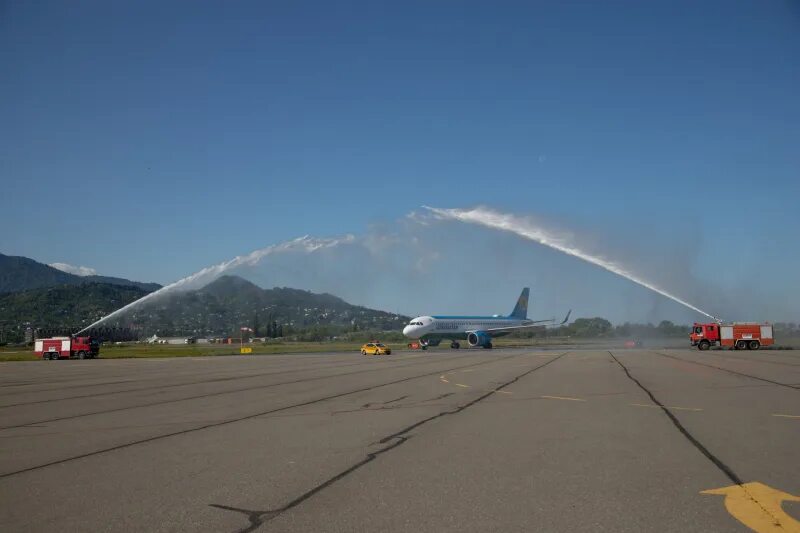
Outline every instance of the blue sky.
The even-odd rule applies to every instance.
[[[0,252],[93,267],[100,273],[165,283],[235,255],[302,235],[364,234],[370,226],[388,226],[423,204],[446,207],[485,205],[501,210],[540,216],[642,254],[684,254],[694,275],[732,289],[745,281],[777,294],[788,285],[797,291],[800,172],[800,8],[792,1],[702,2],[191,2],[5,2],[0,5],[0,175],[4,200],[0,212]]]

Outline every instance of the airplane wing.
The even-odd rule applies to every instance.
[[[566,324],[569,319],[571,313],[570,309],[564,319],[559,323],[555,323],[555,319],[549,319],[533,321],[525,325],[491,328],[479,331],[484,331],[488,333],[494,333],[510,331],[534,327],[557,327]]]

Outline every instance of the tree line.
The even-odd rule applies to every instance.
[[[521,330],[510,335],[516,338],[549,337],[609,338],[626,338],[675,337],[688,336],[691,328],[689,325],[677,325],[668,320],[663,320],[657,325],[625,322],[616,326],[606,319],[601,317],[579,318],[568,324],[553,328],[534,328]]]
[[[569,324],[553,328],[535,328],[525,329],[512,333],[510,338],[557,337],[602,338],[623,338],[630,339],[684,337],[690,333],[691,325],[678,325],[665,319],[658,324],[625,323],[616,325],[601,317],[579,318]],[[357,342],[379,339],[387,341],[404,341],[404,337],[399,329],[385,330],[362,328],[355,322],[349,325],[338,325],[326,324],[298,327],[281,324],[271,315],[262,324],[256,312],[251,323],[254,337],[295,341],[316,342],[336,339]],[[103,342],[119,342],[141,340],[142,332],[137,329],[120,326],[105,326],[90,329],[82,334],[94,337]],[[0,326],[0,344],[20,344],[27,341],[24,326],[7,326]],[[55,327],[51,328],[35,328],[34,335],[37,339],[57,336],[68,336],[78,330],[78,327]],[[800,324],[792,322],[777,322],[774,326],[776,336],[789,336],[800,335]],[[239,337],[240,331],[231,332],[231,337]],[[159,331],[159,335],[166,336],[164,331]]]

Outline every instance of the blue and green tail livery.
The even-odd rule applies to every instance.
[[[529,297],[529,288],[525,287],[522,291],[513,310],[509,316],[511,318],[515,318],[523,320],[527,318],[527,313]]]

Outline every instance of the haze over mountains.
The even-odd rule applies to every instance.
[[[97,275],[80,276],[66,272],[26,257],[5,255],[0,253],[0,293],[9,293],[59,285],[82,285],[88,283],[105,283],[114,285],[133,286],[149,293],[162,287],[158,284],[133,281],[121,278]]]
[[[161,336],[182,335],[231,335],[244,325],[255,329],[257,334],[263,335],[268,323],[276,322],[288,332],[323,326],[339,329],[381,330],[398,329],[409,319],[404,316],[353,305],[331,294],[317,294],[302,290],[289,288],[264,289],[238,276],[223,276],[200,289],[169,294],[141,306],[105,325],[130,329],[140,336],[156,334]],[[108,276],[79,276],[67,273],[27,258],[0,255],[0,329],[20,334],[24,327],[77,330],[161,287],[157,284],[137,282]]]
[[[243,326],[254,328],[256,336],[262,336],[267,322],[273,322],[285,326],[285,331],[298,331],[313,327],[330,326],[339,329],[399,330],[408,321],[408,317],[351,304],[333,295],[325,293],[319,294],[292,288],[263,289],[239,276],[223,276],[200,289],[184,292],[177,292],[153,303],[131,311],[120,323],[132,323],[149,332],[159,331],[164,335],[227,335]]]

